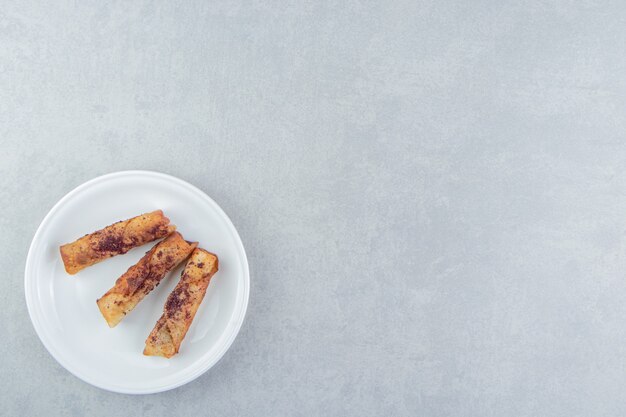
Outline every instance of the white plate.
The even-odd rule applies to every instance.
[[[25,291],[28,310],[35,329],[46,348],[59,363],[77,377],[95,386],[120,393],[141,394],[160,392],[180,386],[195,379],[214,365],[230,347],[243,322],[249,298],[249,272],[245,251],[237,232],[230,220],[216,203],[196,187],[169,175],[144,171],[125,171],[98,177],[79,186],[59,201],[44,218],[31,243],[25,270]],[[167,296],[179,280],[182,265],[167,276],[117,327],[110,329],[97,308],[96,300],[110,288],[118,277],[139,260],[154,242],[94,265],[72,276],[65,272],[59,253],[59,246],[117,221],[160,208],[188,241],[198,241],[200,246],[219,255],[219,272],[213,277],[203,302],[177,355],[170,359],[143,356],[144,341],[160,316]]]

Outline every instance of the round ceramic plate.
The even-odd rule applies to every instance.
[[[244,320],[249,294],[249,273],[245,250],[235,228],[227,216],[215,202],[196,187],[169,175],[143,171],[125,171],[102,176],[82,184],[64,197],[52,208],[40,225],[30,246],[25,269],[25,291],[28,310],[36,332],[47,349],[60,364],[77,377],[95,386],[111,391],[134,394],[155,393],[175,388],[193,380],[212,367],[230,347]],[[179,354],[170,359],[143,356],[144,342],[162,312],[165,300],[178,281],[183,265],[173,271],[114,329],[109,328],[99,311],[95,301],[114,285],[116,279],[141,258],[156,242],[153,242],[85,269],[72,276],[65,272],[59,252],[59,246],[118,221],[160,208],[188,241],[199,241],[199,246],[219,256],[219,270],[212,279],[205,297],[181,346]]]

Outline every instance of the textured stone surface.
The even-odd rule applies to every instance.
[[[0,414],[63,416],[166,415],[265,416],[274,415],[607,416],[626,415],[626,213],[626,8],[622,1],[399,1],[388,2],[248,1],[197,2],[3,2],[0,12],[0,258],[4,273],[0,302]],[[45,213],[66,191],[95,176],[123,169],[151,169],[176,175],[202,188],[224,208],[237,227],[248,252],[252,279],[251,299],[246,322],[232,348],[217,366],[194,382],[168,393],[137,397],[113,394],[91,387],[69,374],[46,352],[31,326],[23,297],[23,268],[30,240]]]

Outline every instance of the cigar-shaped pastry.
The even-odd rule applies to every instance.
[[[187,258],[197,245],[197,242],[186,242],[179,232],[174,232],[156,245],[141,258],[138,263],[132,266],[118,279],[113,287],[97,301],[99,309],[110,327],[116,326],[123,318],[129,312],[149,293],[157,286],[167,273]]]
[[[86,235],[71,243],[66,244],[60,247],[61,256],[67,273],[74,274],[87,267],[106,259],[120,254],[124,254],[131,249],[164,237],[168,235],[176,229],[164,215],[161,209],[126,220],[115,223],[93,233]]]
[[[202,249],[195,249],[183,272],[179,282],[168,298],[164,307],[164,311],[145,343],[144,355],[153,356],[161,356],[169,358],[178,353],[181,343],[187,332],[204,297],[211,278],[218,270],[218,260],[217,256]]]

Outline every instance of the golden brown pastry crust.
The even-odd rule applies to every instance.
[[[218,271],[218,256],[199,248],[193,252],[182,274],[179,282],[168,298],[164,307],[164,311],[145,343],[144,355],[155,356],[161,356],[169,358],[178,353],[180,345],[185,336],[204,297],[212,276]]]
[[[85,268],[108,258],[125,253],[134,248],[168,235],[176,229],[175,225],[170,225],[169,220],[160,210],[159,210],[137,216],[127,220],[117,222],[93,233],[84,236],[73,242],[60,246],[60,252],[67,273],[74,274]]]
[[[156,245],[141,258],[138,263],[132,266],[118,279],[113,287],[97,301],[100,311],[110,327],[116,326],[123,318],[129,312],[149,293],[157,286],[167,273],[187,258],[196,247],[198,242],[186,242],[179,232],[175,232]]]

